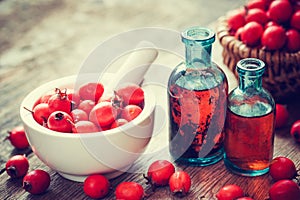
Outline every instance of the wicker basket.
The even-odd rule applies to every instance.
[[[234,37],[230,35],[228,25],[227,27],[226,16],[219,19],[217,27],[217,35],[220,42],[223,47],[222,55],[224,64],[226,64],[232,72],[233,71],[236,75],[236,64],[240,59],[252,57],[260,59],[264,61],[266,65],[266,69],[263,78],[263,84],[264,88],[268,90],[272,95],[277,102],[285,102],[291,98],[296,96],[300,96],[300,51],[293,53],[288,53],[284,51],[267,51],[260,48],[250,48]]]

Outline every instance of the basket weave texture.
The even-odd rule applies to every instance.
[[[230,35],[226,17],[223,17],[218,20],[217,31],[217,36],[223,48],[222,54],[224,63],[237,76],[236,69],[236,65],[238,61],[244,58],[257,58],[265,62],[266,66],[264,75],[263,76],[263,87],[269,91],[277,102],[284,102],[292,98],[296,95],[300,97],[300,51],[293,53],[289,53],[285,51],[267,51],[261,48],[251,48],[242,43],[241,41],[236,39],[234,36]]]

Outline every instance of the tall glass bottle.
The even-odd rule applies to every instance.
[[[211,55],[212,45],[215,40],[215,33],[206,28],[198,27],[193,27],[188,29],[181,34],[182,41],[185,45],[186,53],[185,61],[177,66],[170,75],[168,85],[168,96],[170,125],[169,136],[169,147],[170,153],[175,161],[189,165],[198,166],[206,166],[217,162],[223,158],[223,129],[225,121],[227,96],[228,90],[228,85],[226,77],[224,73],[216,64],[211,61]]]
[[[275,113],[275,103],[271,95],[262,86],[262,77],[265,65],[263,61],[253,58],[248,58],[239,61],[237,64],[237,71],[239,78],[239,86],[230,93],[228,97],[228,101],[227,116],[225,126],[225,140],[224,144],[225,150],[225,156],[224,160],[226,167],[234,173],[246,176],[256,176],[264,174],[268,171],[273,154],[274,131]]]

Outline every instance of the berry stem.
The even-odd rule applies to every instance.
[[[152,183],[151,178],[147,177],[144,173],[143,176],[147,181],[146,184],[149,185],[150,184],[152,192],[154,192],[156,190],[157,186],[156,185]]]
[[[69,119],[65,119],[74,127],[75,127],[75,123],[71,120]]]
[[[59,88],[55,88],[55,92],[59,97],[61,99],[66,99],[67,97],[67,88],[64,88],[64,92],[60,89]]]
[[[32,113],[32,114],[35,113],[31,110],[25,107],[23,107],[24,109]]]
[[[4,169],[3,167],[0,171],[0,175],[6,171],[5,167]]]
[[[9,135],[4,138],[3,141],[3,142],[9,139],[10,137],[11,132],[9,131],[6,132],[9,134]]]
[[[112,105],[116,108],[122,108],[123,100],[117,93],[115,90],[114,93],[113,97],[111,101],[112,101]]]

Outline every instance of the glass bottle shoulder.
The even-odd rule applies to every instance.
[[[224,72],[214,63],[213,62],[208,65],[206,64],[190,66],[188,65],[184,62],[182,62],[174,68],[169,78],[169,86],[175,84],[186,89],[193,90],[205,90],[210,89],[216,87],[221,84],[226,84],[228,85],[226,77]]]
[[[274,111],[275,107],[275,103],[273,98],[270,93],[263,88],[259,90],[257,90],[249,88],[248,90],[244,91],[237,87],[237,88],[231,91],[228,96],[228,103],[227,105],[230,111],[238,115],[246,117],[255,117],[262,116]]]

